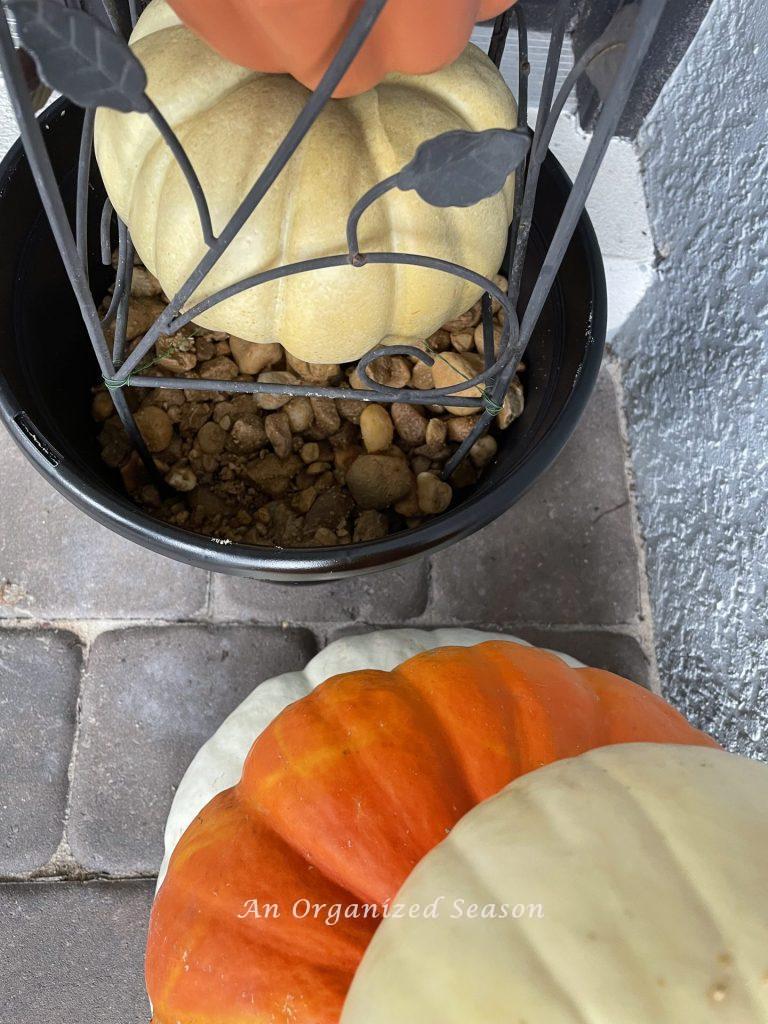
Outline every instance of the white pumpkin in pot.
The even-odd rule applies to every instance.
[[[394,914],[378,928],[355,975],[345,1003],[342,1024],[603,1024],[765,1024],[768,1012],[768,766],[718,750],[678,745],[636,743],[605,747],[550,764],[518,779],[464,816],[452,833],[418,864],[396,896]]]
[[[269,192],[193,297],[190,304],[257,272],[300,260],[346,252],[346,220],[354,202],[378,182],[402,169],[422,142],[448,131],[515,127],[514,99],[499,72],[482,52],[471,44],[451,66],[426,76],[391,75],[369,92],[328,104]],[[148,94],[177,133],[199,177],[210,208],[214,232],[219,234],[276,149],[309,97],[309,91],[289,76],[253,72],[225,61],[183,25],[164,0],[153,0],[138,21],[130,42],[148,74]],[[231,298],[199,316],[198,324],[255,342],[281,342],[291,354],[308,361],[332,363],[355,360],[380,343],[420,341],[471,306],[480,296],[480,288],[456,277],[425,268],[377,265],[356,269],[346,265],[267,283]],[[175,293],[206,252],[189,184],[148,116],[100,109],[96,119],[96,154],[109,198],[129,227],[139,255],[169,295]],[[434,208],[410,192],[393,191],[377,200],[361,218],[359,235],[362,250],[427,254],[456,262],[490,277],[498,271],[505,250],[514,186],[511,174],[502,192],[469,208]]]

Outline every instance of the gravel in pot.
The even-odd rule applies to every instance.
[[[479,418],[472,408],[365,403],[354,396],[362,384],[353,365],[311,364],[290,355],[278,344],[259,345],[192,325],[157,343],[151,364],[154,374],[233,381],[278,381],[336,386],[349,394],[345,398],[295,397],[158,389],[129,392],[138,426],[167,487],[164,491],[149,479],[143,463],[131,446],[105,385],[95,387],[92,409],[104,463],[120,472],[127,493],[146,512],[169,524],[226,542],[287,547],[324,547],[378,540],[402,530],[414,528],[449,509],[458,495],[475,485],[498,452],[497,434],[511,425],[524,411],[524,390],[519,376],[514,377],[491,431],[477,441],[449,481],[442,478],[444,467]],[[376,360],[370,369],[376,381],[400,388],[428,389],[472,377],[483,365],[483,331],[479,301],[461,317],[446,324],[424,343],[437,358],[434,368],[399,353]],[[155,278],[140,264],[134,268],[128,342],[137,342],[165,299]],[[503,311],[495,304],[494,337],[501,337]],[[102,302],[102,315],[109,306],[109,293]],[[506,290],[506,279],[498,276],[496,283]]]

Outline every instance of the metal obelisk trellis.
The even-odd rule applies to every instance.
[[[432,366],[437,356],[412,346],[384,346],[368,352],[358,363],[357,373],[368,389],[355,390],[354,398],[368,402],[440,405],[450,395],[452,405],[478,409],[477,425],[444,467],[448,478],[499,410],[546,301],[579,220],[599,168],[664,9],[667,0],[639,0],[629,39],[613,35],[610,28],[580,57],[555,95],[557,73],[573,0],[557,0],[535,128],[528,127],[527,77],[529,73],[524,0],[496,19],[488,55],[499,67],[512,19],[516,23],[519,55],[518,128],[480,132],[452,131],[422,144],[409,164],[359,198],[347,220],[347,252],[265,270],[222,289],[189,307],[189,302],[285,167],[338,85],[372,29],[388,0],[366,0],[341,46],[299,116],[223,229],[215,235],[205,196],[192,164],[170,125],[146,93],[146,73],[123,37],[114,0],[101,0],[109,27],[90,14],[54,0],[0,0],[0,62],[20,128],[24,147],[103,376],[123,425],[150,472],[157,472],[125,398],[125,387],[180,389],[297,396],[349,397],[349,390],[333,387],[146,375],[147,358],[161,337],[173,334],[212,307],[241,292],[279,278],[349,265],[364,273],[371,264],[400,264],[430,268],[463,278],[483,289],[484,368],[477,376],[447,387],[420,390],[393,388],[377,382],[366,371],[382,355],[405,354]],[[96,106],[140,112],[151,118],[181,167],[195,201],[206,250],[200,262],[130,354],[124,355],[134,251],[127,226],[117,217],[118,263],[114,290],[107,314],[101,317],[89,286],[87,258],[88,197]],[[500,191],[512,170],[517,170],[506,295],[494,282],[468,268],[423,254],[359,251],[357,221],[368,206],[390,189],[414,190],[422,200],[436,206],[470,206]],[[559,117],[578,79],[593,63],[619,48],[624,54],[526,307],[517,309],[540,170]],[[11,21],[21,46],[34,57],[41,80],[86,109],[80,150],[75,229],[73,234],[37,119],[32,94],[14,43]],[[108,199],[101,213],[102,261],[110,264],[113,211]],[[503,306],[505,318],[497,355],[493,345],[492,299]],[[114,342],[111,352],[104,331],[114,321]],[[139,4],[130,0],[131,22],[136,23]]]

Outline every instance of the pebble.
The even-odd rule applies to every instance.
[[[355,460],[347,472],[346,483],[357,505],[364,510],[376,509],[381,510],[386,509],[405,496],[411,489],[413,482],[413,476],[405,459],[383,454],[364,454]]]
[[[491,435],[485,435],[477,440],[472,446],[469,451],[470,458],[476,467],[480,469],[486,466],[496,455],[498,448],[496,440]]]
[[[308,430],[311,425],[313,418],[313,413],[311,404],[308,397],[303,396],[298,396],[293,398],[284,406],[286,414],[289,419],[292,431],[296,434],[301,434]]]
[[[229,342],[232,355],[234,358],[241,373],[255,376],[280,362],[284,354],[282,346],[276,343],[261,344],[253,343],[237,337],[231,337]]]
[[[136,412],[135,417],[136,424],[150,452],[154,453],[161,452],[168,447],[173,438],[173,424],[165,411],[157,407],[148,406]]]
[[[391,414],[398,436],[408,445],[413,447],[421,445],[425,442],[427,425],[427,418],[419,406],[402,403],[393,403],[391,407]]]
[[[309,363],[294,356],[286,351],[286,362],[289,368],[295,372],[303,381],[324,386],[329,386],[338,382],[342,376],[342,367],[338,364],[325,364]]]
[[[191,492],[197,485],[197,478],[193,470],[188,466],[174,466],[165,477],[167,483],[174,489],[180,492]]]
[[[359,424],[364,446],[369,453],[381,452],[389,448],[392,444],[394,436],[394,425],[388,412],[381,405],[371,404],[366,406],[361,415]]]
[[[416,486],[419,499],[419,507],[425,515],[438,515],[451,505],[454,498],[453,486],[431,473],[420,473],[416,479]]]
[[[256,394],[256,402],[259,408],[270,411],[276,411],[289,403],[292,399],[290,395],[270,394]],[[286,371],[266,371],[258,374],[257,380],[262,383],[279,384],[298,384],[299,380],[294,374]]]
[[[313,414],[313,423],[312,430],[319,437],[326,438],[337,432],[341,425],[341,420],[333,399],[318,397],[310,397],[310,403]]]
[[[446,352],[436,360],[432,370],[436,388],[449,387],[467,380],[472,380],[483,368],[482,357],[478,357],[480,361],[479,366],[469,353],[463,355],[455,352]],[[477,412],[477,408],[446,405],[448,412],[455,416],[471,416]],[[458,397],[482,397],[482,391],[480,386],[473,386],[456,393]]]
[[[382,513],[376,510],[366,510],[359,515],[356,522],[352,538],[355,543],[371,542],[386,537],[389,531],[389,525],[387,517]]]
[[[215,455],[223,451],[227,438],[227,434],[221,425],[213,421],[210,421],[202,426],[196,437],[196,446],[204,453],[210,455]]]
[[[277,455],[281,458],[285,458],[292,452],[293,440],[289,418],[285,412],[279,411],[265,416],[264,425],[267,437]]]
[[[453,498],[453,493],[451,485],[429,472],[423,472],[418,475],[417,482],[418,505],[423,514],[440,514],[448,508]]]

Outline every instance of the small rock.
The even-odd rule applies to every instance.
[[[431,418],[427,423],[425,435],[425,443],[430,447],[441,447],[445,444],[447,437],[447,426],[445,421],[435,418]]]
[[[262,410],[275,411],[283,407],[291,401],[291,395],[273,393],[256,394],[256,403]],[[259,374],[257,379],[259,383],[276,384],[299,384],[298,378],[292,373],[285,371],[266,371]]]
[[[507,429],[511,423],[523,413],[525,404],[522,384],[518,378],[514,376],[503,402],[501,410],[496,418],[496,422],[500,429]]]
[[[284,407],[290,422],[292,431],[296,434],[301,434],[308,430],[311,425],[313,418],[313,413],[311,404],[309,398],[302,396],[292,398]]]
[[[391,407],[391,414],[399,437],[407,444],[414,447],[425,443],[427,418],[421,409],[417,406],[404,403],[393,403]]]
[[[131,296],[138,298],[153,298],[161,295],[162,289],[158,280],[145,267],[134,266],[133,271],[131,285]]]
[[[288,489],[291,479],[298,471],[301,466],[301,462],[297,457],[292,455],[287,458],[283,459],[272,453],[266,453],[263,457],[250,462],[246,468],[247,475],[260,490],[273,497],[282,496]]]
[[[138,411],[135,415],[136,424],[150,452],[154,453],[163,451],[170,444],[173,437],[173,424],[165,411],[156,406],[148,406]]]
[[[498,447],[497,443],[493,437],[489,435],[485,435],[477,440],[472,446],[469,451],[469,455],[476,467],[480,469],[487,465],[494,457],[497,453]]]
[[[434,386],[432,368],[421,361],[417,361],[412,368],[411,377],[411,385],[415,388],[422,390],[431,390]]]
[[[420,511],[418,500],[418,495],[415,478],[414,478],[412,487],[407,495],[394,504],[394,511],[405,517],[409,517],[419,515]]]
[[[370,378],[378,383],[395,388],[402,388],[407,386],[411,377],[411,366],[405,357],[398,355],[394,356],[381,356],[368,365],[366,372]],[[367,390],[369,386],[364,383],[356,371],[350,377],[350,382],[353,388]]]
[[[341,423],[340,417],[333,400],[328,398],[310,397],[310,402],[314,417],[312,431],[313,435],[323,439],[329,437],[340,429]]]
[[[412,471],[417,477],[420,472],[425,472],[430,468],[432,461],[428,456],[422,455],[414,455],[410,461]]]
[[[179,420],[179,429],[182,436],[187,436],[196,435],[205,422],[211,417],[211,412],[212,406],[208,403],[188,403],[181,407],[181,414]]]
[[[394,428],[392,420],[386,410],[381,405],[371,404],[364,409],[360,419],[360,428],[364,445],[368,452],[379,452],[388,449],[392,444],[394,433]]]
[[[347,448],[356,444],[360,439],[360,431],[356,429],[355,425],[346,420],[340,427],[340,429],[328,438],[331,450],[342,448]]]
[[[362,510],[374,509],[383,510],[402,498],[412,489],[413,477],[406,461],[393,455],[377,454],[364,454],[355,460],[347,472],[347,485],[354,499]]]
[[[348,528],[349,520],[354,507],[352,499],[349,494],[334,486],[317,497],[306,515],[306,529],[308,533],[313,534],[321,527],[335,532],[341,527]]]
[[[304,444],[300,450],[300,456],[303,462],[307,465],[318,461],[320,453],[320,446],[315,442],[309,442]]]
[[[360,543],[374,541],[386,537],[389,529],[387,517],[381,512],[374,510],[366,510],[359,515],[355,524],[353,536],[353,542]]]
[[[276,454],[281,458],[285,458],[291,453],[293,441],[289,418],[284,411],[279,411],[266,416],[264,423],[267,436]]]
[[[446,352],[436,360],[432,370],[436,389],[455,385],[467,380],[472,380],[483,368],[482,358],[469,353],[462,355],[455,352]],[[477,408],[446,405],[447,411],[456,416],[470,416],[477,412]],[[473,386],[457,392],[455,396],[468,397],[482,397],[482,390],[480,386]]]
[[[479,416],[476,414],[470,417],[464,416],[449,418],[446,422],[447,436],[450,441],[461,443],[468,437],[477,424]]]
[[[140,336],[144,335],[166,308],[164,303],[153,298],[138,298],[131,302],[129,306],[127,321],[126,340],[131,341]],[[108,329],[108,339],[113,342],[115,323],[113,320]]]
[[[336,399],[336,406],[342,418],[353,424],[359,424],[362,413],[368,404],[358,399]]]
[[[318,546],[338,546],[339,540],[336,534],[330,530],[324,527],[320,527],[315,533],[313,539]]]
[[[451,345],[454,350],[461,353],[469,351],[474,347],[475,341],[475,334],[471,331],[451,332]]]
[[[349,468],[362,453],[361,449],[357,446],[351,446],[347,448],[337,449],[334,453],[334,466],[337,480],[344,485],[347,474]]]
[[[191,492],[197,485],[197,478],[193,470],[189,466],[179,465],[175,465],[165,477],[166,482],[175,490],[181,492]]]
[[[227,445],[228,449],[239,454],[251,454],[263,448],[267,442],[267,436],[264,424],[260,416],[256,413],[249,413],[236,420],[231,429]]]
[[[294,495],[291,500],[291,504],[295,511],[301,514],[305,514],[309,511],[317,496],[317,492],[315,487],[310,485]]]
[[[195,368],[197,364],[197,355],[193,352],[173,351],[166,348],[161,351],[168,353],[157,360],[156,365],[173,373],[181,375],[189,372]]]
[[[440,514],[448,508],[453,498],[453,491],[449,484],[431,473],[420,473],[417,479],[418,505],[423,514]]]
[[[427,347],[434,352],[443,352],[451,349],[451,337],[448,330],[441,328],[427,339]]]
[[[204,362],[213,358],[215,354],[215,344],[211,337],[205,335],[196,338],[195,343],[196,354],[199,362]]]
[[[227,438],[226,432],[221,425],[209,420],[200,430],[196,437],[196,444],[199,449],[207,455],[217,455],[223,451]]]
[[[146,468],[142,460],[136,451],[132,451],[128,459],[120,468],[120,472],[124,486],[129,494],[134,494],[142,487],[147,484],[148,476]]]
[[[236,363],[228,356],[218,355],[213,358],[201,364],[199,368],[200,376],[206,379],[229,381],[234,380],[238,375],[238,368]]]
[[[471,309],[452,320],[448,321],[443,325],[443,329],[450,334],[462,332],[473,329],[482,317],[482,307],[479,300]]]
[[[103,389],[96,392],[93,396],[91,410],[93,418],[98,422],[102,422],[108,419],[115,414],[115,408],[111,396],[108,391]]]
[[[231,352],[241,373],[255,376],[280,362],[284,354],[282,346],[277,343],[258,344],[233,336],[229,342]]]
[[[286,351],[286,362],[289,368],[295,372],[304,382],[312,383],[324,386],[329,386],[339,381],[342,375],[342,368],[338,363],[327,364],[309,363],[294,356]]]

